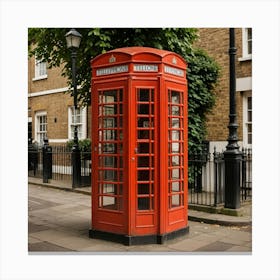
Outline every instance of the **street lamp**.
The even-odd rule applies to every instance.
[[[228,127],[229,131],[228,144],[224,153],[225,169],[225,208],[237,209],[240,208],[240,163],[242,158],[242,154],[239,149],[238,141],[237,128],[238,128],[236,110],[236,99],[235,101],[236,90],[235,60],[236,52],[237,50],[235,46],[235,32],[234,28],[229,28],[229,52],[230,90],[230,95],[229,93],[230,100],[229,105],[230,109],[229,116],[229,123]]]
[[[65,35],[67,44],[67,48],[71,50],[72,70],[72,82],[73,86],[74,108],[74,142],[72,150],[72,156],[73,178],[73,187],[80,186],[81,182],[81,171],[80,152],[78,142],[78,130],[76,117],[77,117],[77,95],[76,72],[76,65],[77,51],[80,45],[81,40],[82,36],[79,32],[72,28],[69,32]]]

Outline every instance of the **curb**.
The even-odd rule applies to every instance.
[[[252,225],[252,221],[240,221],[242,220],[234,221],[224,220],[214,219],[202,217],[195,216],[189,215],[188,217],[190,221],[198,222],[202,222],[208,224],[217,224],[223,226],[250,226]]]

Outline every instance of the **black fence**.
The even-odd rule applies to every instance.
[[[223,153],[217,153],[215,150],[214,153],[189,154],[189,183],[188,200],[189,204],[209,206],[218,206],[224,203],[225,191],[225,169]],[[240,165],[240,196],[241,202],[247,201],[252,199],[252,149],[242,149],[242,159]]]
[[[224,186],[225,170],[223,153],[217,153],[215,150],[214,153],[189,154],[189,162],[188,202],[191,205],[218,206],[224,203],[225,185]],[[29,145],[28,154],[28,176],[42,178],[43,182],[47,182],[50,180],[54,180],[70,184],[73,182],[72,173],[72,151],[70,147],[64,145],[58,146],[47,146],[39,148],[33,145]],[[252,196],[252,149],[243,149],[240,170],[240,196],[241,202],[251,200]],[[81,152],[81,186],[91,186],[91,152]]]
[[[34,145],[29,145],[28,150],[28,176],[32,177],[41,178],[44,183],[50,182],[48,180],[53,180],[62,182],[71,185],[72,181],[72,169],[73,171],[72,162],[72,151],[71,147],[65,145],[53,146],[45,145],[41,147],[38,147]],[[85,152],[81,151],[81,179],[80,186],[91,186],[91,152]]]

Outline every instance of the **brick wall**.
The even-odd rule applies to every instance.
[[[32,57],[28,59],[28,92],[31,93],[41,91],[49,90],[67,87],[67,80],[66,78],[61,76],[61,71],[62,67],[60,68],[55,68],[47,69],[47,78],[45,79],[33,81],[33,79],[35,76],[35,59],[36,58]]]
[[[33,122],[33,128],[32,132],[33,138],[35,134],[34,127],[35,123],[34,121],[36,112],[41,111],[46,111],[48,120],[48,139],[68,139],[68,107],[73,105],[73,99],[70,94],[62,93],[56,93],[58,94],[53,94],[40,96],[29,98],[29,105],[31,108],[31,114]]]
[[[216,99],[216,104],[212,111],[207,118],[207,140],[212,141],[226,141],[228,137],[229,109],[229,57],[228,53],[229,45],[229,28],[201,28],[199,31],[200,38],[197,43],[197,46],[207,51],[207,53],[217,61],[221,68],[221,75],[215,89]],[[246,77],[251,76],[252,69],[251,66],[251,61],[238,61],[238,58],[242,57],[242,28],[235,28],[235,43],[237,48],[236,63],[236,78]],[[238,117],[238,125],[239,123],[238,134],[239,140],[242,140],[242,121],[243,117],[242,102],[242,95],[238,91],[236,94],[236,109]]]

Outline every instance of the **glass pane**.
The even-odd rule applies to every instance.
[[[171,165],[174,166],[178,166],[180,162],[180,156],[173,156],[171,157],[172,159]]]
[[[176,130],[172,130],[171,133],[171,140],[180,140],[180,131]]]
[[[252,28],[247,28],[247,33],[248,31],[247,35],[248,33],[247,37],[248,35],[248,40],[252,39]]]
[[[150,131],[148,130],[138,130],[138,139],[149,139],[149,137]]]
[[[150,170],[149,172],[149,170],[138,170],[138,181],[149,181]]]
[[[121,143],[119,143],[119,153],[122,154],[123,152],[123,144]]]
[[[178,104],[180,104],[180,93],[175,91],[172,91],[171,94],[171,103]]]
[[[248,104],[247,107],[248,105],[248,110],[251,110],[252,108],[252,97],[248,97],[247,100]]]
[[[172,195],[171,198],[171,203],[172,207],[176,207],[180,206],[180,195],[179,194],[177,195]]]
[[[117,157],[110,156],[101,157],[103,158],[103,165],[104,167],[108,167],[117,168]]]
[[[149,120],[151,119],[148,118],[138,118],[138,127],[153,127],[153,122]]]
[[[248,122],[252,122],[252,111],[248,111],[248,116],[247,114]]]
[[[249,41],[248,44],[248,54],[252,54],[252,41]]]
[[[148,153],[146,154],[150,153],[149,147],[149,143],[138,143],[138,153]]]
[[[172,143],[171,146],[172,144],[171,148],[171,152],[174,153],[179,153],[180,149],[180,147],[179,143]]]
[[[149,114],[149,104],[139,104],[138,107],[138,114],[150,115]]]
[[[138,160],[138,167],[149,167],[149,158],[148,156],[142,157],[142,156],[140,157],[139,155]]]
[[[102,196],[102,200],[103,208],[114,210],[117,210],[117,199],[116,197]]]
[[[171,174],[172,172],[171,178],[174,179],[179,179],[180,177],[180,170],[178,169],[172,169],[172,170]]]
[[[116,186],[113,184],[104,184],[103,187],[103,193],[106,194],[115,194],[116,192]]]
[[[123,185],[121,183],[119,186],[119,195],[122,195],[123,193]]]
[[[119,157],[119,168],[122,168],[123,166],[123,158],[121,157]]]
[[[147,196],[147,198],[138,198],[138,210],[149,210],[150,208],[150,200]]]
[[[119,128],[122,128],[123,126],[123,118],[121,117],[119,117]]]
[[[174,128],[179,128],[180,126],[180,119],[178,118],[172,118],[171,121],[171,127]]]
[[[248,129],[248,133],[252,133],[252,124],[247,124]]]
[[[117,144],[105,143],[103,145],[103,152],[106,153],[116,153],[117,148],[116,145]]]
[[[103,102],[106,103],[110,103],[117,102],[117,90],[113,90],[109,91],[104,91],[104,97]]]
[[[180,190],[180,183],[178,182],[173,182],[171,183],[172,185],[172,192],[179,192]]]
[[[138,184],[138,194],[149,194],[149,184]]]
[[[179,116],[180,114],[180,107],[178,106],[171,106],[171,112],[168,113],[171,115]]]
[[[123,131],[121,130],[119,130],[119,140],[123,140]],[[115,139],[117,139],[116,137]]]
[[[121,88],[119,91],[119,102],[122,102],[123,100],[123,91]]]
[[[252,134],[250,133],[248,133],[248,144],[252,144]]]
[[[105,115],[113,115],[117,114],[117,105],[105,105],[103,108],[104,112],[102,113]]]
[[[117,118],[104,118],[103,121],[103,128],[112,128],[117,127]]]
[[[117,181],[117,171],[115,170],[103,170],[104,177],[103,180],[110,181]]]
[[[104,141],[109,141],[116,140],[116,136],[117,132],[116,130],[105,130],[103,131]]]
[[[138,101],[146,102],[149,101],[149,89],[139,89],[138,92]]]

